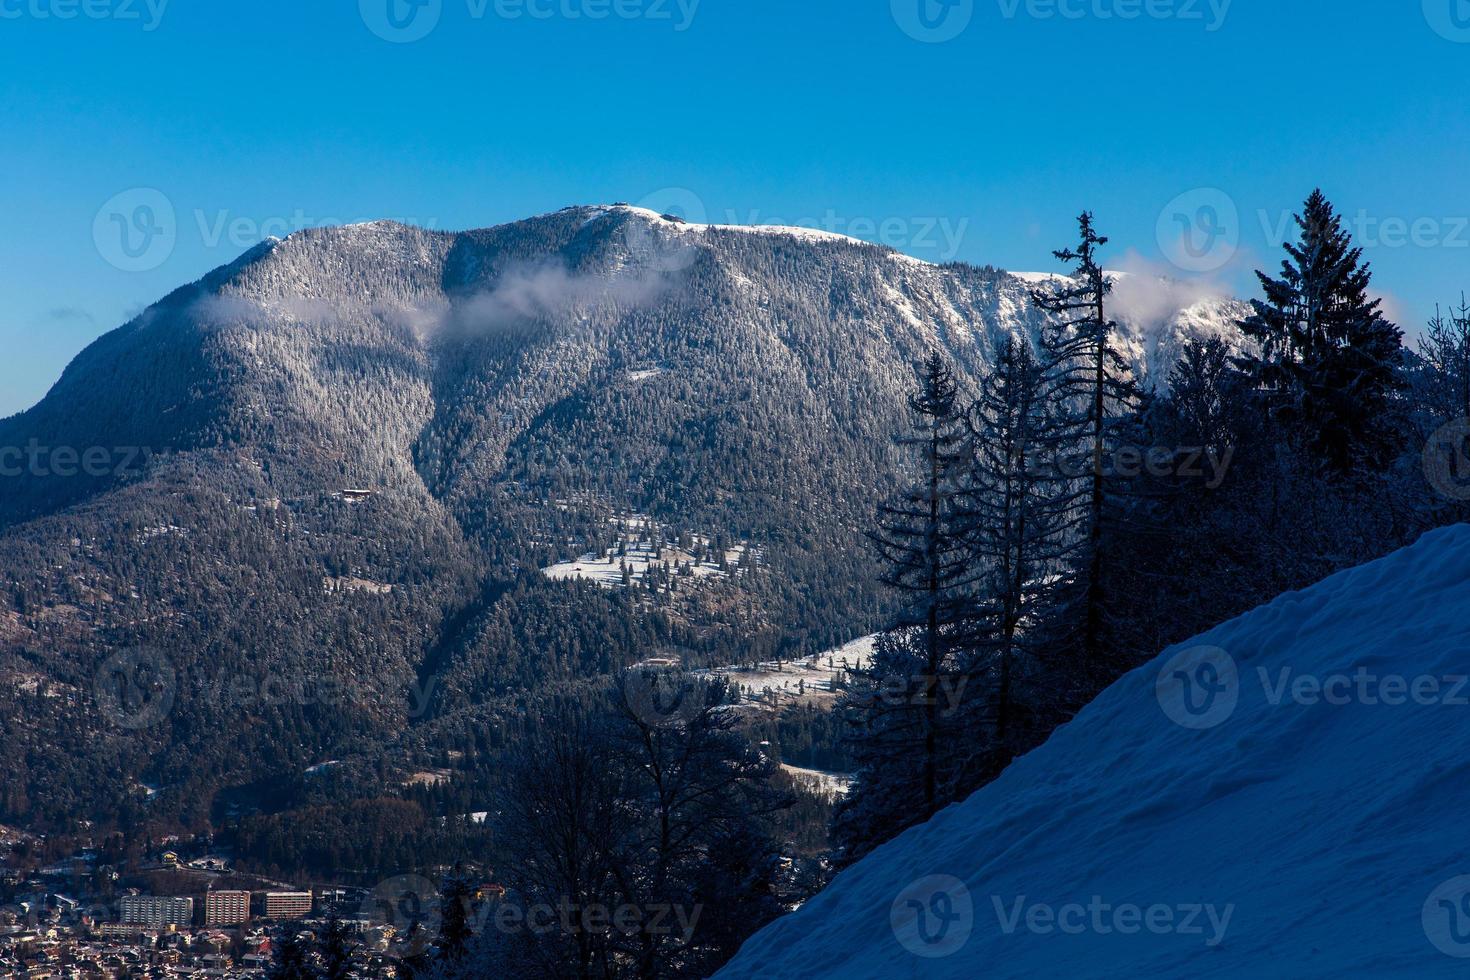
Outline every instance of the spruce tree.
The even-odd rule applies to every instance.
[[[352,954],[353,944],[347,924],[333,911],[326,922],[322,937],[322,980],[349,980],[352,976]]]
[[[1059,618],[1058,642],[1079,647],[1085,672],[1107,674],[1107,662],[1120,656],[1107,635],[1105,539],[1118,514],[1121,486],[1112,473],[1110,448],[1137,428],[1143,398],[1115,341],[1116,323],[1107,316],[1106,301],[1112,286],[1098,259],[1098,251],[1109,239],[1097,234],[1091,212],[1079,216],[1079,244],[1053,253],[1059,261],[1073,265],[1072,277],[1056,288],[1032,290],[1033,303],[1052,318],[1042,331],[1043,359],[1057,421],[1047,439],[1058,477],[1070,480],[1070,485],[1060,484],[1054,504],[1056,512],[1069,514],[1060,530],[1071,535],[1070,613]]]
[[[1257,271],[1265,299],[1252,300],[1253,314],[1239,324],[1258,349],[1242,358],[1239,363],[1294,446],[1327,472],[1341,476],[1361,468],[1370,473],[1383,471],[1394,461],[1399,439],[1391,417],[1394,398],[1402,383],[1398,373],[1402,360],[1401,331],[1381,315],[1380,301],[1367,297],[1372,273],[1332,206],[1320,190],[1314,190],[1296,219],[1298,241],[1286,243],[1280,279]]]
[[[1470,418],[1470,305],[1462,294],[1459,308],[1451,307],[1448,317],[1436,306],[1436,315],[1429,323],[1425,334],[1419,341],[1419,354],[1421,361],[1422,397],[1433,417],[1430,421],[1436,425],[1453,419]]]
[[[445,878],[440,897],[440,931],[434,944],[436,958],[441,961],[456,962],[464,957],[472,934],[471,921],[472,887],[459,868]]]
[[[268,980],[315,980],[316,974],[312,964],[312,952],[311,945],[301,931],[295,928],[288,928],[277,935],[273,950],[272,966],[267,970]]]
[[[974,518],[968,485],[971,458],[970,433],[951,370],[941,355],[932,352],[922,365],[919,389],[908,401],[916,419],[913,434],[898,441],[917,455],[917,480],[894,502],[880,507],[878,529],[870,535],[882,566],[880,580],[903,596],[903,608],[892,627],[880,639],[874,656],[845,700],[852,732],[850,740],[860,768],[857,785],[838,816],[837,831],[849,860],[916,822],[922,822],[953,799],[955,719],[940,692],[954,690],[963,670],[962,660],[977,573],[969,540]]]
[[[1067,552],[1059,530],[1068,520],[1064,508],[1058,508],[1058,478],[1044,461],[1055,430],[1055,418],[1047,401],[1046,376],[1028,341],[1012,337],[1003,344],[974,408],[973,549],[981,576],[973,671],[992,693],[985,705],[989,717],[980,720],[991,730],[991,749],[974,776],[984,780],[1006,765],[1015,752],[1016,678],[1020,659],[1035,657],[1035,630],[1049,603],[1052,581]]]

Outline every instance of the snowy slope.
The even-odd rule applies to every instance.
[[[819,898],[755,936],[721,977],[1439,977],[1470,973],[1470,776],[1470,687],[1465,684],[1470,636],[1470,526],[1429,533],[1414,546],[1273,602],[1175,649],[1118,682],[1069,725],[986,789],[890,843],[838,877]]]

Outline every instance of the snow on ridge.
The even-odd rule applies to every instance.
[[[1072,278],[1069,274],[1054,272],[1026,272],[1007,272],[1010,277],[1032,284],[1044,284],[1056,282],[1070,282]],[[1132,272],[1120,270],[1105,269],[1104,274],[1110,281],[1117,282],[1133,276]]]
[[[1028,283],[1039,284],[1067,281],[1069,277],[1059,273],[1047,272],[1008,272],[1011,277]]]
[[[698,233],[713,231],[790,237],[802,242],[842,242],[870,247],[902,255],[889,246],[836,232],[804,226],[765,224],[732,224],[704,223],[673,220],[650,209],[625,204],[591,206],[587,209],[594,212],[587,223],[614,212],[629,214],[666,227]],[[914,262],[930,264],[916,258],[904,256]]]
[[[1265,605],[1173,648],[1121,680],[993,784],[879,849],[841,874],[817,898],[754,936],[719,977],[1017,977],[1462,976],[1470,945],[1461,913],[1470,903],[1470,847],[1460,830],[1470,799],[1470,725],[1465,724],[1464,650],[1470,643],[1470,525],[1432,531],[1410,547]],[[1415,701],[1416,684],[1435,698]]]

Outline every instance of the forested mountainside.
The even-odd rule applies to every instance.
[[[0,760],[11,777],[0,794],[0,821],[45,829],[85,815],[114,826],[149,818],[197,829],[228,815],[318,801],[331,785],[377,796],[473,746],[488,754],[513,733],[519,708],[546,693],[651,657],[703,665],[816,652],[878,628],[891,602],[860,562],[875,502],[901,483],[907,460],[892,439],[908,425],[906,400],[925,351],[941,349],[970,388],[1003,337],[1040,328],[1027,281],[990,268],[927,265],[880,247],[811,232],[693,226],[624,206],[575,208],[487,230],[445,234],[389,223],[308,231],[265,244],[151,307],[80,354],[40,405],[0,423],[0,446],[22,448],[25,463],[0,494]],[[1122,344],[1145,379],[1167,368],[1185,337],[1230,332],[1241,307],[1221,299],[1173,305],[1167,300],[1120,306]],[[580,580],[575,561],[587,554],[626,566],[630,538],[646,559],[612,583]],[[554,581],[541,570],[568,561],[568,580]]]

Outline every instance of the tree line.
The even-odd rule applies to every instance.
[[[1166,647],[1284,592],[1397,548],[1428,528],[1466,516],[1464,502],[1423,476],[1436,464],[1425,452],[1449,451],[1451,469],[1465,459],[1463,434],[1447,446],[1432,436],[1448,419],[1470,416],[1470,308],[1435,317],[1416,354],[1370,294],[1371,271],[1327,197],[1317,190],[1305,202],[1278,276],[1258,272],[1262,294],[1239,325],[1238,343],[1210,337],[1187,342],[1163,389],[1140,387],[1118,347],[1100,251],[1107,243],[1088,212],[1080,217],[1077,244],[1054,253],[1072,274],[1034,290],[1034,303],[1051,316],[1038,337],[1016,336],[1004,344],[974,393],[963,392],[943,353],[926,357],[910,402],[914,430],[902,440],[915,476],[900,497],[882,506],[871,534],[881,578],[904,602],[843,702],[847,740],[859,764],[856,787],[834,817],[838,861],[848,863],[996,778],[1015,757],[1035,747],[1109,684]]]

